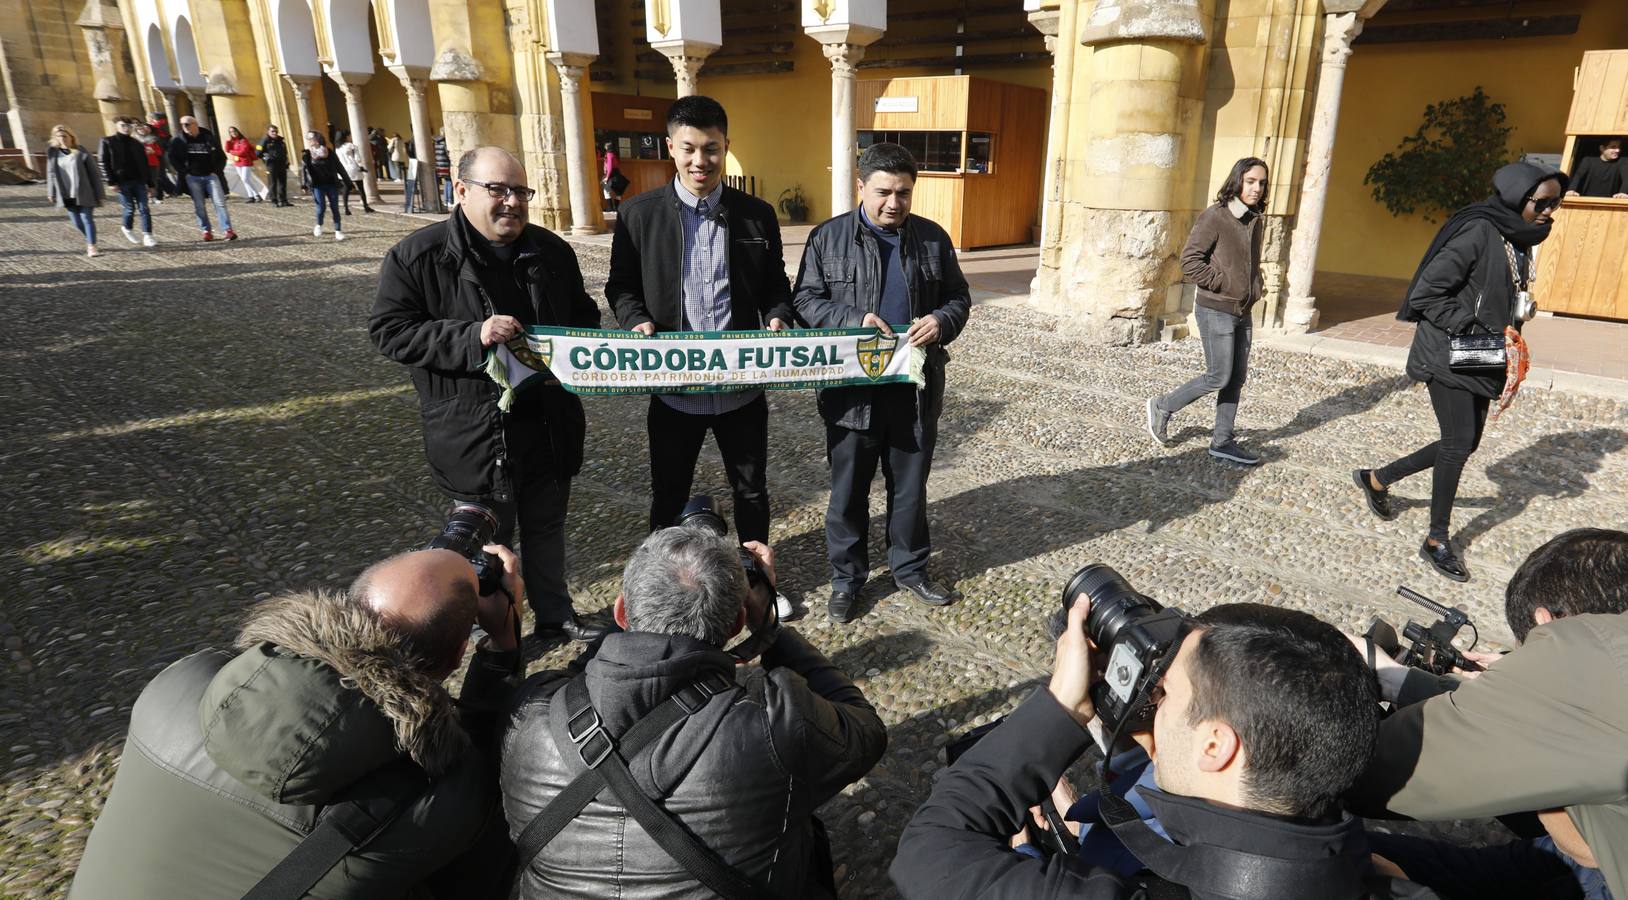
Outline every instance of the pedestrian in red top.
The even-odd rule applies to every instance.
[[[230,127],[224,149],[231,167],[236,174],[239,185],[248,202],[259,202],[268,196],[268,189],[255,173],[254,166],[257,157],[254,144],[246,138],[238,128]]]

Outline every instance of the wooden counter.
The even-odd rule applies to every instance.
[[[1539,310],[1567,314],[1628,320],[1628,200],[1601,198],[1567,197],[1555,217],[1555,225],[1548,239],[1538,246],[1537,271],[1534,293]]]
[[[675,177],[676,172],[673,161],[669,160],[620,159],[617,166],[629,180],[630,184],[620,197],[624,201],[646,190],[661,186]]]

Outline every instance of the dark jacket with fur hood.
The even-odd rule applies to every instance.
[[[214,898],[242,896],[311,831],[326,806],[356,798],[379,803],[385,772],[414,786],[416,796],[384,830],[332,869],[307,896],[325,898],[400,897],[470,847],[481,834],[502,833],[491,760],[481,751],[491,745],[492,724],[515,688],[512,656],[478,650],[466,673],[461,701],[455,701],[441,684],[415,667],[401,640],[373,617],[326,594],[306,593],[271,600],[255,609],[239,638],[240,654],[203,650],[170,665],[143,690],[133,709],[129,733],[111,794],[92,832],[70,896],[86,898]]]

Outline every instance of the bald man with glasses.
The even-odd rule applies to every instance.
[[[552,379],[518,394],[509,413],[497,408],[499,389],[483,370],[489,350],[518,336],[527,325],[598,328],[599,309],[587,294],[574,250],[560,237],[528,220],[528,206],[536,191],[528,186],[524,167],[511,153],[498,147],[479,147],[461,156],[454,181],[456,205],[448,219],[416,231],[397,244],[384,259],[369,328],[373,343],[384,355],[408,367],[420,399],[426,451],[435,482],[453,501],[478,503],[494,511],[500,523],[496,541],[510,545],[519,526],[522,571],[538,641],[595,640],[604,629],[578,620],[566,585],[564,528],[571,480],[582,464],[586,421],[581,402]]]

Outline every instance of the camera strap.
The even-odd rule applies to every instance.
[[[1288,859],[1255,854],[1208,844],[1177,845],[1156,834],[1127,800],[1107,790],[1101,792],[1098,811],[1124,846],[1149,870],[1163,879],[1220,897],[1244,900],[1263,898],[1315,897],[1319,900],[1354,900],[1364,895],[1363,872],[1359,860],[1351,855],[1319,859]]]
[[[728,900],[756,900],[770,896],[707,848],[674,817],[646,795],[631,774],[627,762],[679,721],[702,710],[716,696],[738,688],[736,684],[715,671],[685,686],[634,724],[618,742],[604,730],[601,718],[592,706],[583,674],[571,679],[555,698],[554,703],[564,702],[565,716],[550,714],[551,734],[562,757],[569,763],[574,755],[583,767],[575,779],[525,826],[516,842],[520,866],[524,867],[607,787],[656,843],[704,886]]]

